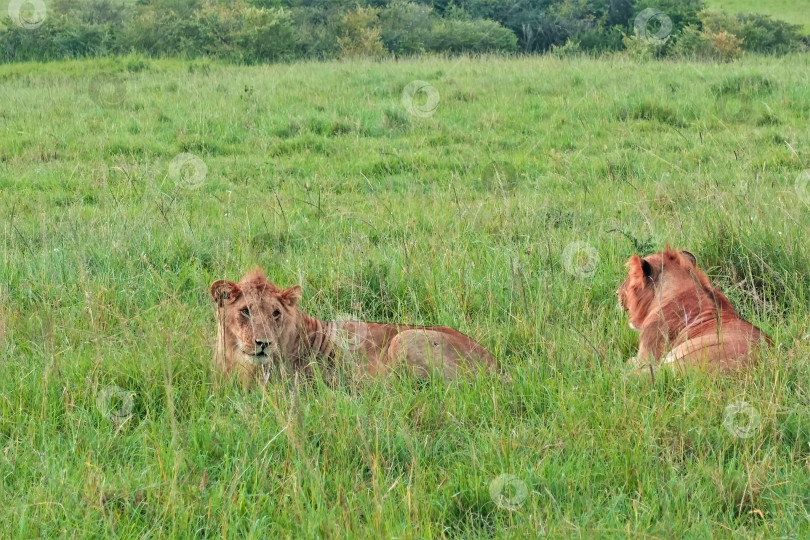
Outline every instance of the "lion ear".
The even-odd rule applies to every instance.
[[[302,298],[302,287],[298,284],[279,293],[281,300],[291,307],[294,307]]]
[[[687,251],[683,250],[685,251],[681,251],[681,252],[685,257],[691,261],[693,265],[696,265],[696,258],[691,252]]]
[[[629,260],[627,264],[629,271],[629,277],[634,287],[644,287],[647,282],[647,278],[651,277],[653,269],[649,262],[643,259],[637,255],[633,255]]]
[[[237,284],[233,282],[224,280],[217,280],[211,284],[210,294],[219,307],[223,307],[226,303],[229,304],[233,303],[241,294],[241,290]]]

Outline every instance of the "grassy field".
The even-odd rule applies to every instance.
[[[229,67],[203,62],[124,60],[0,66],[4,99],[0,103],[0,530],[12,537],[472,537],[806,537],[810,532],[810,419],[808,386],[810,173],[810,57],[752,58],[734,64],[638,63],[623,60],[477,59]],[[281,286],[304,285],[303,308],[314,316],[454,325],[491,348],[511,377],[420,383],[404,374],[368,382],[276,381],[251,393],[217,377],[210,367],[215,324],[208,286],[215,278],[236,278],[257,263]],[[614,297],[630,254],[660,250],[668,242],[690,251],[744,315],[770,333],[776,343],[756,369],[738,377],[662,376],[652,383],[627,377],[625,363],[638,345]],[[403,91],[414,80],[433,86],[410,99]],[[582,246],[572,261],[564,259],[567,246]]]
[[[775,18],[781,19],[796,24],[803,25],[806,31],[810,32],[810,0],[766,0],[762,1],[754,0],[707,0],[706,3],[710,8],[720,8],[731,13],[740,13],[757,12],[771,15]]]

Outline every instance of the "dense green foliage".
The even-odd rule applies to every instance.
[[[659,9],[673,25],[663,47],[642,46],[655,56],[668,54],[683,34],[687,38],[677,53],[712,58],[715,33],[704,33],[703,0],[461,0],[454,2],[419,0],[137,0],[55,0],[38,20],[27,3],[15,19],[5,13],[0,23],[0,61],[48,60],[94,56],[124,55],[133,52],[152,57],[179,56],[190,57],[207,56],[245,64],[305,58],[374,57],[425,53],[542,52],[567,45],[569,51],[595,53],[639,48],[626,37],[635,34],[638,17],[646,9]],[[782,53],[802,47],[800,27],[762,15],[726,16],[723,31],[740,38],[739,51]],[[653,19],[650,31],[661,21]]]
[[[698,14],[701,23],[687,25],[670,51],[678,55],[701,59],[732,60],[740,57],[744,51],[767,54],[782,54],[802,48],[801,41],[800,26],[773,19],[768,16],[757,14],[741,14],[734,16],[721,11],[703,11]]]
[[[810,172],[809,55],[790,55],[777,61],[752,54],[734,63],[634,62],[624,57],[560,61],[556,57],[420,59],[236,66],[205,60],[114,59],[0,66],[4,95],[0,109],[0,530],[8,537],[451,538],[807,538],[810,534],[810,313]],[[216,321],[207,286],[216,278],[235,278],[257,263],[280,285],[304,284],[303,309],[326,320],[347,314],[366,319],[452,325],[480,340],[500,358],[509,377],[419,383],[404,374],[374,381],[275,381],[251,393],[219,379],[210,368]],[[743,314],[772,335],[776,344],[752,371],[733,378],[690,375],[634,380],[623,373],[638,344],[614,296],[630,254],[660,249],[667,242],[689,250]],[[439,98],[434,110],[411,116],[402,92],[415,79],[432,84]],[[562,256],[572,242],[585,242],[599,255],[587,277],[569,272]],[[490,488],[501,474],[513,474],[527,489],[510,510],[491,497]],[[207,168],[195,178],[170,175],[170,165],[181,152],[195,154]],[[744,400],[757,421],[724,412]],[[421,91],[412,106],[426,110]]]
[[[733,14],[746,13],[764,13],[779,19],[804,26],[805,33],[810,32],[810,0],[705,0],[707,7],[713,9],[720,9]]]

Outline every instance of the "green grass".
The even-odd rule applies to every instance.
[[[794,24],[804,25],[805,30],[810,31],[810,0],[766,0],[762,1],[752,0],[707,0],[706,4],[711,8],[719,8],[731,13],[743,13],[756,12],[771,15],[775,18],[784,20]]]
[[[806,537],[810,532],[810,428],[808,382],[810,263],[807,247],[810,205],[794,187],[801,172],[810,168],[810,61],[806,55],[768,60],[752,56],[730,65],[539,58],[295,64],[245,68],[198,62],[124,60],[0,66],[0,257],[0,530],[10,537],[481,537]],[[346,313],[370,320],[453,325],[480,340],[500,358],[510,377],[425,384],[403,375],[364,383],[274,382],[252,393],[219,379],[210,367],[215,321],[207,286],[218,277],[236,278],[257,263],[280,285],[303,284],[305,310],[326,320]],[[625,363],[638,345],[614,297],[630,254],[661,249],[668,242],[691,251],[744,315],[772,335],[776,343],[758,367],[739,377],[661,376],[652,384],[625,376]],[[410,116],[401,103],[402,90],[412,80],[428,81],[441,97],[432,117]],[[567,273],[561,255],[571,242],[587,242],[600,256],[592,278]],[[513,512],[492,502],[489,485],[504,473],[525,483],[526,497]],[[761,420],[747,439],[723,427],[727,405],[749,402]],[[200,186],[169,177],[169,163],[179,153],[196,154],[208,171]],[[108,413],[124,407],[124,422]],[[128,394],[110,398],[111,385]]]

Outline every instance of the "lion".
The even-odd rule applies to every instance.
[[[754,361],[758,347],[762,342],[772,346],[771,338],[755,326],[741,318],[726,297],[711,285],[708,278],[697,266],[695,256],[687,251],[678,251],[668,247],[664,251],[642,258],[637,255],[632,256],[627,263],[628,277],[617,291],[621,307],[628,313],[630,327],[640,332],[639,354],[630,361],[637,373],[653,372],[653,368],[661,366],[697,367],[716,372],[736,371],[747,367]]]
[[[465,334],[447,326],[420,326],[352,321],[322,321],[303,312],[298,305],[302,297],[302,288],[298,285],[282,290],[267,279],[262,270],[258,268],[245,275],[239,283],[219,279],[211,284],[210,293],[217,306],[218,332],[214,364],[225,373],[236,372],[245,384],[268,372],[272,366],[291,366],[294,372],[312,373],[313,363],[329,365],[337,354],[343,353],[354,361],[361,372],[373,376],[385,374],[401,363],[411,367],[418,377],[427,378],[434,370],[449,380],[478,369],[490,370],[496,366],[496,360],[488,350]]]

